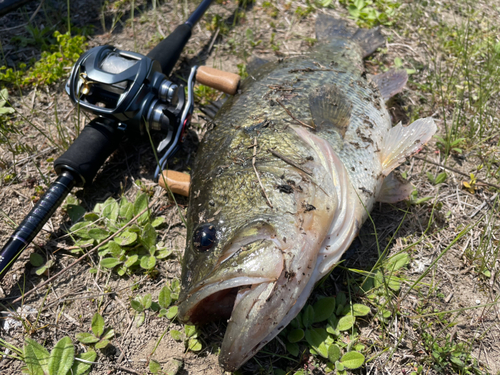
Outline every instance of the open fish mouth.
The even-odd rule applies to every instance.
[[[241,230],[235,238],[222,252],[215,267],[210,274],[193,286],[181,299],[179,309],[179,315],[182,320],[198,323],[202,323],[216,319],[229,319],[238,296],[245,290],[264,283],[271,283],[277,281],[284,270],[283,243],[276,238],[276,233],[273,227],[267,223],[257,222],[247,226]]]

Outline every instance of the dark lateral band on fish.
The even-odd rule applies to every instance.
[[[289,70],[289,73],[300,73],[298,72],[305,73],[322,71],[334,71],[338,73],[346,73],[346,71],[343,71],[335,69],[323,67],[324,68],[311,68],[295,69]]]

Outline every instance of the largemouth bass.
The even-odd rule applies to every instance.
[[[390,174],[405,158],[418,151],[435,133],[436,127],[432,119],[421,119],[406,127],[399,125],[393,127],[384,101],[404,87],[406,76],[397,72],[368,79],[364,73],[363,58],[385,43],[379,30],[351,30],[344,21],[318,15],[316,26],[318,44],[306,55],[263,64],[242,83],[241,92],[228,100],[218,113],[201,143],[193,171],[188,213],[187,242],[183,263],[179,316],[183,320],[199,324],[214,319],[229,319],[219,358],[221,366],[228,371],[236,370],[282,330],[301,310],[316,283],[335,266],[353,240],[375,201],[394,202],[406,198],[411,190],[409,185],[400,182]]]

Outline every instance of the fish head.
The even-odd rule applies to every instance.
[[[230,317],[238,291],[243,288],[263,283],[276,281],[283,269],[283,259],[280,242],[277,238],[277,229],[265,216],[253,218],[235,227],[230,224],[223,226],[224,220],[201,223],[193,226],[188,237],[184,258],[184,262],[182,278],[182,292],[180,298],[180,315],[184,320],[196,323],[201,323]]]
[[[302,164],[303,171],[288,165],[274,156],[274,163],[260,164],[260,178],[273,207],[267,203],[253,169],[207,177],[198,185],[195,178],[194,192],[188,215],[187,243],[183,261],[182,289],[179,301],[179,318],[196,324],[219,319],[228,319],[228,324],[219,357],[221,366],[228,371],[236,370],[289,323],[304,305],[317,279],[315,274],[322,244],[331,227],[339,202],[335,189],[335,183],[326,170],[323,160],[315,154]],[[283,179],[295,187],[286,193],[275,188]],[[198,186],[204,188],[197,200]],[[294,139],[294,144],[300,143],[300,139]]]

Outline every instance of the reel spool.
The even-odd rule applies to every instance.
[[[75,64],[66,85],[66,92],[75,104],[85,110],[99,116],[115,120],[126,125],[128,131],[145,135],[145,126],[154,131],[158,131],[167,134],[177,128],[185,101],[184,89],[169,81],[161,71],[160,64],[146,56],[136,53],[117,49],[107,45],[93,48],[83,54]]]

